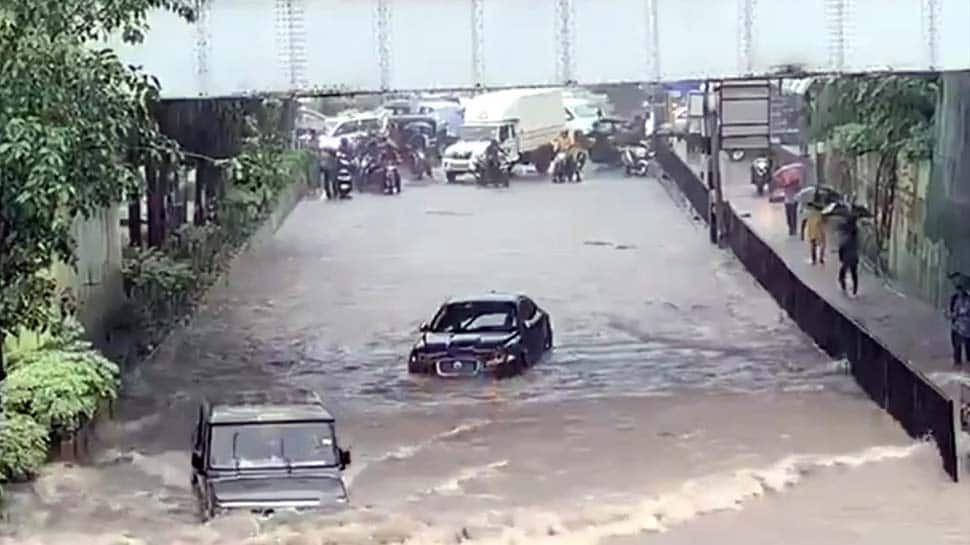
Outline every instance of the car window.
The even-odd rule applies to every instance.
[[[217,425],[212,427],[210,443],[209,462],[214,469],[231,469],[282,468],[302,466],[337,466],[339,462],[333,425],[327,421],[300,423],[247,424],[241,425]]]
[[[360,130],[365,132],[378,131],[380,128],[380,121],[377,119],[365,119],[360,121]]]
[[[340,136],[356,132],[358,124],[356,121],[347,121],[339,126],[334,132],[334,136]]]
[[[507,126],[502,126],[499,133],[499,139],[502,143],[503,142],[509,139],[510,135],[509,126],[505,125]]]
[[[516,307],[513,303],[499,302],[469,302],[465,303],[454,303],[446,305],[441,309],[431,324],[431,331],[437,333],[470,333],[493,332],[508,332],[516,330]]]

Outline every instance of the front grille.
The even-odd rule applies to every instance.
[[[467,360],[441,360],[437,362],[437,374],[441,376],[474,376],[478,375],[481,369],[481,362],[469,359]]]

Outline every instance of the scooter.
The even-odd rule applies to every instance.
[[[384,165],[384,171],[383,176],[384,184],[383,188],[385,194],[389,195],[400,194],[402,189],[401,176],[396,165],[392,164]]]
[[[576,170],[576,164],[574,159],[567,151],[563,150],[558,152],[553,161],[552,168],[552,182],[557,184],[575,180]]]
[[[506,187],[510,186],[510,178],[509,174],[510,166],[499,156],[492,158],[482,155],[475,161],[473,171],[477,184],[482,186],[491,185]]]
[[[621,155],[625,176],[633,176],[644,177],[648,175],[650,161],[654,156],[653,150],[643,142],[626,146],[622,150]]]
[[[764,157],[758,157],[752,161],[751,167],[750,178],[751,183],[756,187],[757,195],[762,196],[770,181],[771,177],[771,163],[769,159]]]
[[[337,199],[347,199],[351,198],[351,192],[353,188],[353,170],[349,159],[344,158],[340,158],[337,163],[337,167],[335,177],[335,191]]]

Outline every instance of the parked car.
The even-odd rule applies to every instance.
[[[336,509],[348,502],[347,492],[340,473],[350,464],[350,453],[338,446],[334,418],[315,393],[305,390],[294,390],[280,394],[262,391],[238,392],[216,400],[206,400],[199,407],[196,425],[192,435],[191,486],[197,498],[202,519],[207,520],[224,511],[243,510],[268,515],[277,510]]]
[[[445,377],[465,377],[489,374],[498,377],[514,376],[539,361],[543,354],[553,347],[553,332],[549,315],[530,298],[522,294],[489,294],[452,298],[441,306],[431,321],[420,326],[421,336],[410,352],[408,360],[409,373],[429,374]]]

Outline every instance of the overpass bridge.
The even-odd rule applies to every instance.
[[[729,79],[783,74],[793,65],[807,73],[892,72],[929,72],[970,69],[970,0],[202,0],[197,23],[190,24],[169,13],[153,12],[147,40],[136,47],[113,42],[123,59],[160,77],[164,98],[228,97],[256,94],[339,94],[424,90],[439,90],[633,82],[665,82],[689,79]]]

